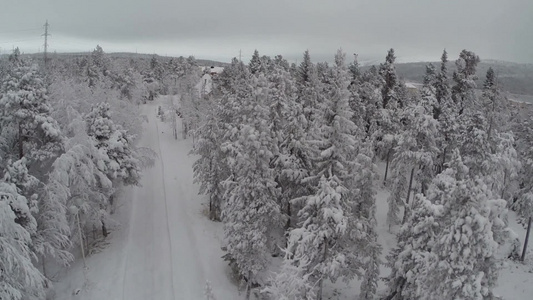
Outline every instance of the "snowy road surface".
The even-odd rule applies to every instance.
[[[88,261],[89,270],[86,271],[85,280],[83,274],[76,274],[74,265],[71,271],[72,277],[63,287],[58,289],[58,299],[72,299],[71,291],[82,287],[80,295],[74,296],[78,299],[99,299],[142,300],[148,299],[169,300],[205,299],[204,293],[205,281],[209,280],[218,299],[241,299],[235,286],[230,280],[226,263],[221,259],[220,240],[223,235],[220,224],[209,221],[202,213],[202,197],[197,195],[198,187],[193,184],[192,164],[195,159],[187,154],[191,148],[191,140],[174,140],[170,124],[161,122],[156,116],[157,106],[161,104],[156,102],[142,107],[148,118],[140,145],[150,147],[159,154],[153,167],[144,171],[142,181],[142,187],[134,187],[125,192],[123,215],[118,217],[122,224],[122,228],[113,234],[110,247],[102,252],[90,257]]]

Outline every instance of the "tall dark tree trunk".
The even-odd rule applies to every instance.
[[[525,259],[526,253],[527,253],[527,249],[529,238],[532,222],[532,217],[529,217],[528,221],[528,225],[526,235],[525,240],[521,257],[521,258],[522,263]]]
[[[24,155],[23,146],[23,132],[21,123],[19,123],[18,130],[18,141],[19,159],[22,159]]]
[[[41,255],[41,261],[43,273],[44,278],[45,276],[44,284],[45,288],[46,288],[50,287],[48,285],[48,280],[47,276],[45,260],[45,256],[43,255]]]
[[[253,273],[249,272],[248,277],[247,287],[246,294],[246,300],[250,300],[251,289],[252,285],[252,274]]]
[[[286,225],[286,230],[288,230],[291,226],[291,217],[292,219],[291,205],[290,200],[287,205],[287,211],[288,219]]]
[[[383,184],[385,184],[387,179],[389,166],[391,151],[392,153],[392,149],[389,149],[388,154],[387,152],[386,162],[386,166],[385,173],[384,177]]]
[[[406,204],[405,202],[404,213],[402,223],[403,224],[407,221],[408,211],[408,206],[410,198],[413,181],[415,167],[413,167],[411,171],[408,189],[407,193]]]
[[[323,298],[323,280],[322,276],[319,280],[318,286],[317,299],[318,300],[322,300]],[[324,239],[324,251],[322,261],[323,262],[327,259],[328,245],[328,240],[326,239]]]
[[[440,173],[444,170],[444,166],[446,161],[447,147],[445,147],[443,151],[442,160],[439,173]]]
[[[108,235],[108,231],[107,229],[104,221],[101,221],[102,225],[102,233],[104,237],[107,237]]]

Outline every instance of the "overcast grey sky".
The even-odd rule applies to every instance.
[[[50,26],[49,50],[58,52],[87,51],[100,44],[106,52],[124,52],[156,53],[162,55],[193,55],[200,58],[228,61],[242,50],[243,59],[249,59],[255,48],[262,54],[271,55],[281,54],[292,60],[299,59],[304,50],[309,49],[314,60],[329,60],[340,46],[348,53],[358,52],[361,58],[383,60],[389,48],[394,48],[400,61],[417,61],[438,60],[444,47],[448,50],[450,59],[455,59],[462,49],[472,50],[482,58],[533,63],[533,0],[339,0],[262,0],[75,0],[19,0],[0,5],[0,51],[4,53],[18,45],[24,53],[42,51],[42,26],[48,18]]]

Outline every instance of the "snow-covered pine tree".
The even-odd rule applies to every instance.
[[[472,51],[462,50],[458,58],[455,63],[457,69],[453,74],[453,79],[455,83],[452,89],[452,94],[451,96],[457,108],[458,114],[462,115],[464,111],[469,109],[473,110],[478,106],[477,99],[474,90],[476,86],[475,80],[477,79],[476,72],[476,68],[481,59]]]
[[[403,221],[406,222],[409,211],[408,205],[410,196],[414,187],[424,193],[431,180],[434,176],[434,166],[436,162],[436,158],[439,151],[437,147],[437,139],[439,132],[438,127],[438,123],[433,117],[433,109],[436,102],[433,89],[431,85],[434,72],[431,67],[428,67],[428,72],[422,92],[422,98],[418,103],[414,102],[407,105],[402,111],[400,117],[404,124],[403,129],[397,136],[397,145],[394,149],[394,156],[392,161],[393,169],[393,186],[389,200],[389,225],[395,225],[398,220],[396,219],[398,214],[397,210],[398,206],[404,206],[404,214]],[[406,194],[405,198],[401,200],[398,198]],[[407,182],[410,182],[405,186],[401,186]]]
[[[368,139],[374,135],[374,131],[378,129],[377,123],[377,114],[382,105],[381,92],[381,86],[383,83],[383,79],[378,73],[377,68],[374,66],[362,74],[359,84],[352,84],[352,90],[355,90],[353,94],[359,97],[359,101],[355,101],[351,105],[354,112],[358,111],[353,106],[359,104],[356,102],[360,102],[360,109],[363,113],[362,117],[365,131],[365,138]]]
[[[79,239],[79,234],[69,235],[69,231],[78,233],[77,217],[83,230],[101,229],[109,217],[109,212],[105,210],[109,206],[108,199],[113,191],[113,186],[111,181],[99,167],[104,165],[108,158],[105,152],[100,151],[86,132],[86,123],[79,113],[77,118],[73,119],[69,126],[69,135],[65,147],[66,151],[54,161],[43,190],[43,200],[40,206],[47,207],[49,212],[38,219],[40,231],[35,238],[38,243],[36,248],[40,254],[51,257],[66,265],[72,257],[63,251],[72,243],[77,244],[83,244]],[[64,235],[71,237],[68,241],[64,239]]]
[[[395,56],[394,49],[391,48],[388,52],[384,63],[380,65],[379,73],[382,77],[384,81],[384,84],[381,91],[382,95],[382,108],[394,108],[401,107],[400,102],[401,104],[402,99],[398,99],[396,94],[399,81],[395,68],[394,63],[396,58]]]
[[[424,281],[427,274],[427,266],[429,258],[433,255],[431,252],[439,231],[439,221],[442,217],[444,211],[442,205],[432,203],[432,200],[443,193],[439,189],[446,188],[447,176],[449,175],[439,174],[433,182],[428,191],[428,195],[429,199],[422,194],[417,194],[413,202],[412,211],[406,223],[403,224],[397,235],[398,243],[387,256],[387,265],[391,268],[391,272],[386,279],[388,288],[386,300],[401,300],[420,299],[420,293],[424,286]]]
[[[287,70],[283,61],[277,58],[274,62],[271,73],[268,74],[269,86],[269,97],[270,121],[271,119],[270,129],[273,135],[273,141],[274,145],[273,150],[274,157],[272,165],[277,175],[276,180],[281,189],[280,205],[284,213],[287,217],[286,229],[293,227],[292,222],[297,211],[293,210],[290,200],[302,196],[308,192],[309,186],[301,182],[304,178],[308,177],[312,168],[311,155],[305,132],[307,125],[303,112],[303,107],[297,100],[297,91],[294,79]]]
[[[394,49],[390,49],[386,57],[385,63],[381,64],[379,69],[379,73],[382,78],[383,82],[381,86],[381,105],[375,116],[375,123],[376,129],[372,130],[372,139],[377,150],[377,155],[386,161],[386,167],[384,179],[384,183],[386,182],[389,169],[389,164],[393,155],[393,150],[396,144],[395,136],[400,131],[400,121],[398,113],[405,103],[407,99],[401,99],[400,87],[400,83],[394,66],[395,58]]]
[[[257,276],[266,266],[271,253],[272,245],[272,232],[279,232],[283,225],[283,220],[278,202],[280,195],[280,190],[275,181],[275,175],[270,165],[273,155],[272,135],[269,126],[269,110],[267,105],[268,89],[268,83],[264,76],[250,78],[253,89],[252,95],[240,99],[241,122],[236,124],[229,132],[233,137],[221,146],[231,155],[228,161],[232,175],[224,182],[225,194],[225,204],[222,212],[227,250],[225,257],[232,265],[237,266],[236,270],[246,282],[247,298],[249,298],[251,289],[256,282]]]
[[[446,50],[444,50],[441,58],[440,71],[436,75],[435,80],[433,83],[435,90],[435,96],[437,101],[439,105],[434,111],[434,115],[435,119],[439,119],[442,111],[441,107],[445,102],[449,101],[450,93],[450,89],[448,79],[448,72],[447,68],[448,58]]]
[[[16,127],[17,153],[12,153],[7,157],[16,160],[25,156],[32,160],[38,160],[43,161],[55,156],[61,151],[61,141],[62,137],[58,124],[50,115],[51,111],[48,101],[47,93],[44,82],[39,73],[37,65],[29,65],[23,61],[13,66],[10,73],[4,79],[2,85],[2,94],[0,98],[0,128],[9,127],[13,125]]]
[[[259,53],[257,49],[255,49],[249,64],[248,65],[249,70],[252,75],[255,75],[262,71],[263,68],[261,59],[259,55]]]
[[[203,113],[207,115],[206,122],[197,128],[195,135],[198,135],[198,140],[195,144],[192,152],[200,157],[193,163],[193,169],[195,180],[200,186],[199,193],[208,195],[209,199],[209,215],[210,219],[220,221],[224,193],[221,184],[229,175],[228,169],[226,166],[225,155],[221,148],[221,143],[224,133],[223,124],[218,110],[220,106],[217,100],[212,97],[206,103]]]
[[[225,189],[222,183],[231,175],[230,162],[233,159],[231,149],[221,147],[225,144],[231,145],[236,139],[235,131],[242,122],[243,111],[242,98],[251,96],[250,73],[243,63],[234,58],[230,66],[226,67],[222,73],[214,79],[213,87],[206,104],[202,106],[202,114],[206,115],[205,122],[198,127],[195,132],[199,139],[192,152],[201,156],[193,165],[195,179],[200,185],[200,192],[208,195],[210,200],[210,218],[220,221],[225,199]]]
[[[35,257],[30,249],[31,243],[31,238],[28,230],[17,222],[17,216],[14,211],[17,211],[24,215],[29,216],[27,227],[35,230],[36,222],[29,210],[26,198],[18,193],[17,187],[13,184],[0,179],[0,271],[0,299],[12,299],[16,300],[34,297],[40,298],[44,297],[44,283],[45,279],[38,269],[33,265],[32,261]]]
[[[301,221],[300,228],[293,229],[290,233],[288,245],[288,250],[297,257],[306,257],[307,273],[311,273],[311,280],[317,285],[317,298],[322,299],[322,288],[324,279],[328,279],[334,282],[341,277],[348,278],[361,275],[362,262],[354,250],[354,246],[358,231],[356,227],[359,220],[353,216],[355,185],[354,187],[355,165],[352,160],[360,147],[354,136],[358,129],[351,120],[352,114],[349,104],[349,95],[348,88],[350,81],[344,60],[346,55],[339,50],[335,57],[335,65],[331,71],[331,85],[328,89],[331,93],[325,97],[326,101],[323,106],[324,116],[321,134],[316,142],[320,152],[315,159],[316,167],[316,173],[303,181],[319,182],[314,192],[293,201],[304,205],[297,215]]]
[[[457,147],[456,135],[457,127],[457,114],[458,110],[451,97],[451,93],[448,80],[448,72],[447,68],[448,58],[446,50],[444,50],[441,59],[440,70],[435,79],[434,83],[435,93],[435,97],[438,104],[437,110],[435,110],[433,116],[439,121],[440,137],[437,142],[437,146],[441,150],[439,154],[438,161],[436,168],[437,174],[444,170],[445,164],[449,158],[452,149]]]
[[[274,300],[316,300],[316,295],[314,288],[313,281],[310,279],[311,273],[308,272],[310,263],[306,256],[296,256],[286,250],[283,262],[279,271],[272,276],[268,284],[261,292],[264,295],[269,299]]]
[[[490,191],[481,179],[470,177],[470,174],[461,174],[469,169],[462,162],[459,153],[455,152],[449,167],[455,172],[455,179],[445,183],[449,186],[448,193],[443,194],[441,200],[435,203],[445,206],[445,219],[440,224],[441,232],[432,247],[433,258],[429,260],[424,288],[421,294],[422,299],[495,299],[493,292],[497,280],[498,262],[495,256],[498,246],[495,240],[493,231],[503,229],[499,226],[504,223],[501,219],[506,217],[503,211],[495,212],[504,208],[505,204],[504,200],[492,198]]]
[[[304,115],[307,121],[307,131],[312,137],[316,121],[319,117],[319,105],[320,101],[319,96],[320,85],[318,79],[317,71],[315,66],[311,61],[310,55],[308,50],[306,50],[303,56],[303,60],[297,68],[296,77],[296,81],[298,92],[298,102],[303,105]]]
[[[515,142],[517,154],[522,166],[517,178],[518,186],[514,196],[514,200],[511,208],[516,211],[522,224],[527,228],[524,245],[522,252],[521,260],[523,261],[527,252],[527,246],[531,229],[533,217],[533,121],[531,118],[533,111],[527,107],[517,107],[516,116],[512,123],[512,128],[513,132],[516,136]]]
[[[497,262],[495,255],[498,245],[492,232],[504,230],[505,202],[502,200],[494,200],[486,186],[481,180],[471,178],[468,169],[462,162],[459,152],[454,150],[449,167],[434,179],[427,192],[427,197],[421,194],[417,195],[413,212],[398,234],[398,244],[388,256],[388,262],[393,270],[388,278],[389,292],[388,300],[413,299],[494,299],[492,291],[497,279]]]
[[[493,69],[489,68],[486,74],[486,78],[484,82],[481,100],[482,106],[484,110],[488,124],[487,130],[489,139],[491,139],[495,131],[502,132],[506,130],[505,126],[509,118],[508,104],[508,100],[502,95],[498,85],[496,75]]]
[[[104,161],[104,164],[98,165],[101,171],[105,172],[111,180],[119,179],[121,183],[128,185],[135,185],[139,183],[140,177],[140,164],[132,141],[133,137],[114,123],[111,117],[110,104],[103,102],[93,106],[92,111],[85,116],[87,125],[87,132],[89,136],[94,139],[96,147],[101,151],[106,154],[108,159]]]
[[[381,260],[380,258],[382,249],[377,240],[378,236],[376,231],[377,223],[376,216],[375,191],[373,185],[373,181],[378,178],[373,161],[373,151],[369,142],[362,144],[355,159],[357,175],[354,180],[355,193],[353,193],[354,198],[353,213],[355,217],[354,220],[355,229],[356,248],[363,263],[362,270],[364,272],[361,283],[359,299],[373,299],[377,291]]]

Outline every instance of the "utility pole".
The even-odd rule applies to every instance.
[[[241,58],[242,54],[242,50],[239,50],[239,62],[242,62]]]
[[[44,62],[46,68],[48,58],[47,57],[47,53],[48,45],[47,40],[49,35],[48,30],[49,24],[47,20],[46,21],[46,22],[43,27],[44,27],[45,31],[45,33],[41,36],[44,36]]]

